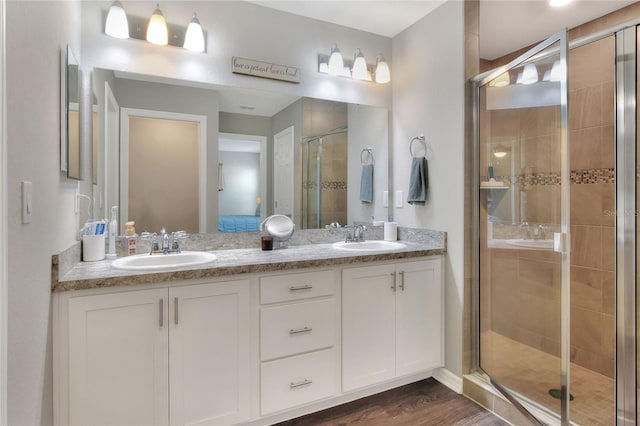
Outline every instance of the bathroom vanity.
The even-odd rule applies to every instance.
[[[195,267],[156,272],[129,272],[112,269],[109,261],[76,264],[64,269],[61,257],[54,257],[53,286],[54,394],[55,423],[59,425],[114,424],[156,425],[205,424],[209,425],[270,424],[336,405],[431,376],[434,369],[443,366],[443,259],[446,238],[416,242],[406,241],[404,249],[371,251],[343,250],[326,243],[295,246],[267,253],[254,248],[211,251],[218,257],[213,262]]]

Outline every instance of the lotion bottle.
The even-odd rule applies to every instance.
[[[118,214],[118,206],[113,206],[111,210],[111,219],[109,223],[108,240],[108,249],[107,258],[114,258],[117,256],[116,245],[116,239],[118,232],[118,222],[117,218]]]
[[[128,221],[125,225],[126,253],[128,255],[135,255],[137,251],[136,249],[137,239],[137,235],[135,231],[135,221]]]

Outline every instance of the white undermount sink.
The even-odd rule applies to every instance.
[[[215,255],[209,252],[193,251],[184,251],[180,253],[162,254],[142,254],[120,258],[115,260],[111,265],[114,269],[141,271],[147,270],[152,271],[175,268],[180,267],[195,266],[211,262],[216,259]]]
[[[343,250],[364,251],[400,250],[399,249],[407,248],[405,244],[399,242],[380,240],[367,240],[369,241],[355,242],[345,242],[343,241],[334,243],[333,246],[334,248]]]

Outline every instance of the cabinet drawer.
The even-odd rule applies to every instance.
[[[336,315],[334,298],[321,300],[288,304],[279,306],[265,307],[261,308],[261,359],[266,360],[300,353],[333,346],[335,339],[335,321]]]
[[[335,280],[335,273],[331,270],[325,270],[323,271],[307,272],[301,273],[262,277],[260,281],[261,304],[265,304],[290,301],[329,295],[334,294]]]
[[[261,414],[267,414],[335,395],[337,388],[335,355],[333,348],[303,355],[262,363],[261,370]]]

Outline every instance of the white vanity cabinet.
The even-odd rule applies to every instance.
[[[260,278],[260,358],[261,362],[260,401],[260,414],[266,415],[339,394],[339,352],[336,347],[339,339],[339,310],[335,295],[336,285],[339,279],[339,272],[335,269],[277,275],[271,275]]]
[[[68,321],[60,320],[68,326],[68,365],[58,358],[59,374],[68,374],[68,420],[58,417],[60,423],[72,425],[228,425],[247,420],[250,414],[250,315],[249,280],[237,280],[204,284],[73,297],[68,297],[66,308],[59,309],[59,316],[68,315]]]
[[[402,376],[443,366],[443,297],[442,258],[438,256],[424,260],[344,269],[342,275],[342,391],[346,392]]]

